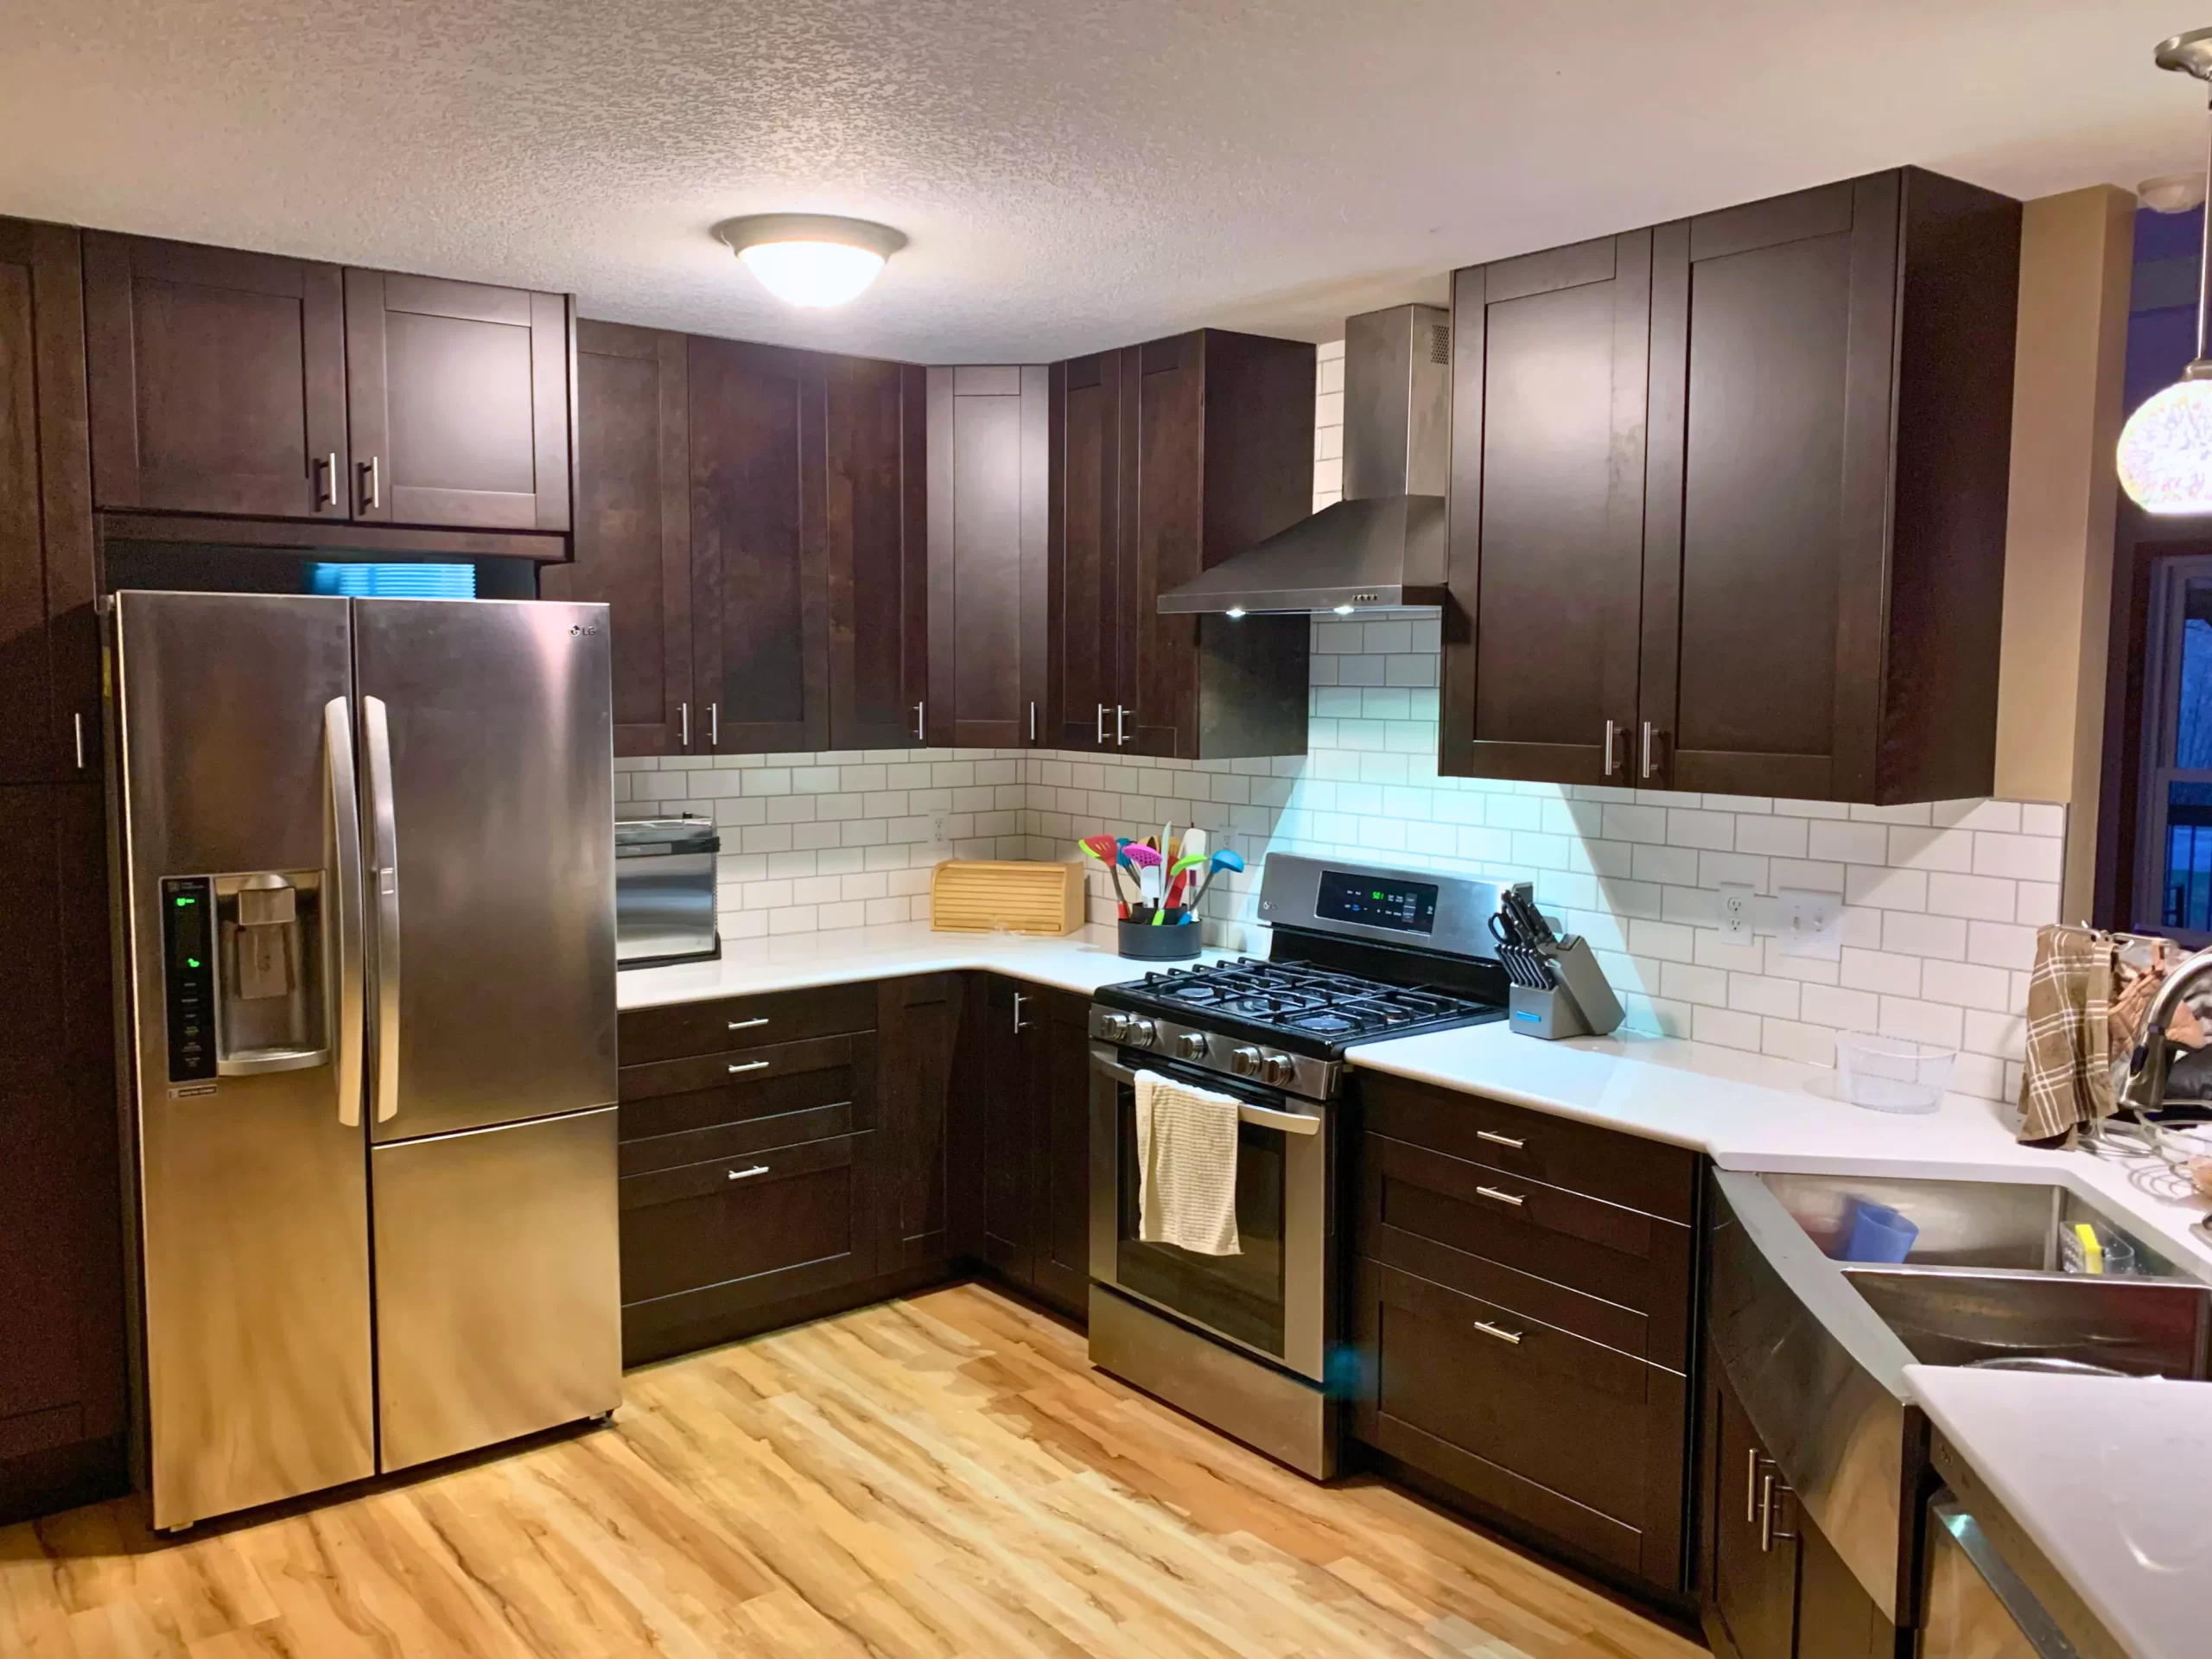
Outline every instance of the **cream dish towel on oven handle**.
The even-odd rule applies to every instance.
[[[1234,1096],[1193,1087],[1150,1071],[1138,1071],[1134,1084],[1140,1177],[1140,1242],[1170,1244],[1201,1255],[1230,1255],[1242,1254],[1236,1215],[1239,1103]]]

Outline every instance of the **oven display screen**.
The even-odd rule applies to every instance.
[[[1321,874],[1315,912],[1321,918],[1412,933],[1428,934],[1433,931],[1440,887],[1433,884],[1376,879],[1326,870]]]

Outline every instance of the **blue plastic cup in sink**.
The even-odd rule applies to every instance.
[[[1862,1199],[1854,1201],[1854,1210],[1841,1259],[1855,1262],[1901,1264],[1907,1259],[1919,1231],[1917,1225],[1893,1208]]]

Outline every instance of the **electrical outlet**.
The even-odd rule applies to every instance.
[[[1779,895],[1780,921],[1778,931],[1781,955],[1833,961],[1840,960],[1842,895],[1825,892],[1783,889]]]
[[[931,816],[931,844],[933,848],[941,849],[949,845],[948,820],[949,815],[944,811],[935,811]]]
[[[1719,885],[1719,932],[1724,942],[1734,946],[1749,947],[1754,944],[1754,917],[1755,893],[1751,883],[1724,882]]]

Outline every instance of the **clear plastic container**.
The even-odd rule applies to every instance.
[[[2094,1261],[2074,1224],[2063,1224],[2058,1233],[2063,1270],[2069,1274],[2101,1274],[2106,1276],[2134,1276],[2137,1259],[2134,1247],[2126,1237],[2109,1229],[2088,1224],[2100,1247]]]
[[[1923,1114],[1935,1111],[1949,1086],[1956,1050],[1910,1039],[1859,1032],[1838,1033],[1835,1043],[1840,1092],[1844,1099],[1868,1109],[1902,1114]]]

